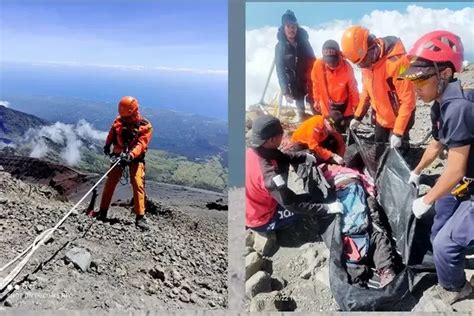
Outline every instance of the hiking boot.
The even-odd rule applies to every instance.
[[[380,283],[380,287],[384,287],[391,282],[392,282],[396,275],[392,268],[384,268],[379,271]]]
[[[104,221],[106,221],[107,217],[107,210],[101,210],[97,211],[93,210],[90,210],[85,214],[89,217],[93,218],[97,218],[97,220]]]
[[[135,224],[138,227],[143,231],[145,231],[149,230],[149,227],[147,221],[144,216],[137,216]]]
[[[109,211],[105,210],[99,210],[97,217],[97,220],[105,222],[106,220],[107,222],[107,212]]]
[[[439,299],[446,303],[450,305],[470,295],[472,291],[472,288],[470,283],[466,281],[463,287],[459,289],[453,290],[448,290],[439,285],[436,286],[433,291],[432,297],[435,298]]]

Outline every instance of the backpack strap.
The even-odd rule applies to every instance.
[[[330,110],[334,110],[331,108],[331,104],[337,104],[331,97],[328,90],[328,85],[326,69],[326,64],[324,64],[323,67],[323,74],[325,87],[326,93],[328,97]],[[349,98],[349,86],[347,82],[346,83],[345,85],[347,93],[346,94],[346,99],[342,108],[343,109],[336,109],[341,111],[341,114],[345,114],[344,113],[347,107]]]

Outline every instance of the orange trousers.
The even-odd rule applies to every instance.
[[[132,185],[134,201],[134,210],[137,215],[144,215],[145,211],[145,184],[144,180],[145,176],[145,164],[142,162],[132,162],[129,166],[130,176],[130,180]],[[108,210],[110,205],[113,194],[115,190],[116,186],[120,180],[123,170],[121,166],[117,165],[108,175],[102,194],[100,206],[100,210]]]

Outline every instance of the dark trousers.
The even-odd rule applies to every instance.
[[[381,157],[381,156],[389,144],[390,140],[391,133],[391,129],[385,128],[380,125],[376,122],[375,129],[375,134],[374,141],[377,143],[376,148],[376,157]],[[402,155],[406,154],[410,147],[409,142],[410,138],[409,133],[409,129],[412,127],[408,127],[405,133],[402,137],[402,142],[401,146],[399,150]]]
[[[372,261],[377,271],[388,268],[393,268],[394,264],[394,250],[387,231],[384,227],[384,225],[380,218],[381,207],[374,199],[370,198],[368,200],[368,205],[371,225],[369,225],[369,235],[370,241],[368,257],[358,265],[347,265],[347,271],[350,277],[352,284],[361,287],[366,287],[369,279],[369,266]]]
[[[301,216],[283,208],[282,206],[278,205],[275,213],[268,223],[258,227],[252,228],[251,229],[258,232],[265,232],[276,231],[286,227],[291,224],[295,222],[295,220],[299,219]]]
[[[433,224],[431,230],[431,242],[433,242],[436,236],[441,229],[446,223],[449,219],[454,213],[460,204],[460,201],[456,199],[453,195],[447,194],[435,202],[435,214]]]
[[[471,244],[474,240],[474,202],[467,200],[460,203],[454,203],[452,197],[445,197],[437,201],[435,206],[436,214],[435,221],[432,231],[434,261],[438,278],[439,285],[447,289],[461,289],[466,281],[464,269],[465,263],[465,253],[467,246]]]
[[[295,99],[295,103],[297,108],[298,113],[303,114],[305,113],[305,100],[304,95],[303,97]]]

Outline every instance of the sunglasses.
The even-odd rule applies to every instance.
[[[429,82],[428,80],[432,77],[436,75],[434,74],[429,74],[431,75],[426,75],[419,78],[415,80],[412,80],[412,81],[416,88],[421,88],[427,85]]]

